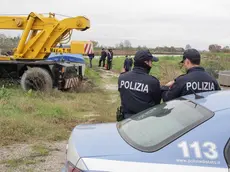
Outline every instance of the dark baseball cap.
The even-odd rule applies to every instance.
[[[151,54],[149,50],[140,50],[136,52],[134,59],[136,61],[147,61],[151,60],[155,62],[159,61],[159,59]]]
[[[183,55],[183,60],[179,63],[183,63],[185,59],[189,59],[192,63],[194,60],[200,60],[201,58],[199,51],[198,51],[195,49],[189,49],[185,51]]]

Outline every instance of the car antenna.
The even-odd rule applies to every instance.
[[[196,94],[194,90],[190,88],[190,89],[193,93],[195,95],[195,99],[199,99],[204,98],[204,97]]]

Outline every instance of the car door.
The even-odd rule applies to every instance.
[[[229,170],[229,172],[230,172],[230,139],[229,137],[228,143],[227,143],[224,151],[225,155],[225,157]]]

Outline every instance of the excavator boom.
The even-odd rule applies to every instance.
[[[23,30],[20,40],[17,47],[14,52],[13,59],[28,60],[42,60],[48,57],[51,52],[57,52],[64,53],[62,52],[85,54],[89,54],[93,52],[93,47],[91,42],[85,41],[77,41],[71,42],[70,48],[57,48],[58,43],[69,42],[71,37],[72,31],[74,29],[81,31],[84,31],[90,28],[90,21],[85,17],[81,16],[69,18],[64,19],[60,21],[55,18],[55,14],[50,13],[48,17],[32,12],[27,16],[0,16],[0,29]],[[5,59],[6,58],[0,58],[0,60]],[[89,48],[85,47],[91,47]]]
[[[0,56],[0,78],[3,79],[18,80],[19,78],[23,90],[27,91],[31,89],[35,90],[48,91],[53,88],[57,88],[60,90],[68,90],[71,88],[77,87],[84,77],[85,62],[75,62],[71,63],[71,60],[67,60],[68,62],[62,60],[58,61],[47,59],[52,51],[58,54],[67,53],[87,55],[93,53],[93,44],[89,41],[72,41],[68,48],[64,48],[62,44],[66,44],[70,41],[73,30],[84,31],[90,28],[90,22],[86,17],[82,16],[72,17],[61,20],[55,19],[55,14],[51,13],[47,16],[46,16],[32,12],[27,16],[0,16],[0,29],[17,30],[22,30],[22,34],[17,47],[15,48],[12,56]]]

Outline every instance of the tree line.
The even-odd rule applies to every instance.
[[[0,34],[0,54],[7,55],[12,54],[12,49],[16,47],[17,47],[18,43],[20,39],[20,36],[14,37],[9,37],[4,34]]]
[[[139,46],[136,47],[132,46],[131,42],[128,40],[124,40],[114,46],[106,46],[100,45],[98,41],[92,41],[95,49],[98,50],[103,48],[108,49],[110,48],[116,50],[133,50],[148,49],[157,53],[163,52],[180,53],[185,51],[185,49],[188,49],[192,47],[188,44],[184,47],[186,48],[180,47],[168,46],[164,46],[162,47],[158,46],[154,48],[148,47],[144,45],[144,46],[139,45]]]
[[[12,48],[16,47],[20,39],[20,38],[19,36],[15,37],[7,37],[6,35],[2,34],[0,34],[0,48],[4,49],[5,48]]]
[[[140,45],[136,47],[132,46],[131,42],[129,40],[125,40],[118,43],[113,46],[106,46],[100,45],[98,41],[92,41],[94,46],[94,49],[98,50],[103,48],[108,49],[110,48],[116,50],[133,50],[148,49],[157,53],[166,52],[177,53],[184,52],[184,50],[192,48],[191,45],[187,44],[183,49],[183,47],[165,46],[162,47],[158,46],[154,48],[141,45]],[[11,37],[7,36],[4,34],[0,34],[0,48],[2,51],[9,51],[13,48],[17,47],[18,43],[20,39],[20,36],[15,37]],[[210,52],[221,52],[230,53],[230,47],[228,46],[221,47],[220,45],[216,44],[210,44],[208,48]]]
[[[223,47],[217,44],[212,44],[210,45],[209,46],[209,51],[212,52],[219,52],[230,53],[230,47],[229,46],[225,46]]]

